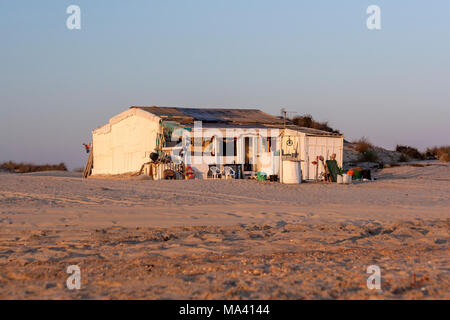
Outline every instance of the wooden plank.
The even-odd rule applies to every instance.
[[[93,166],[93,146],[90,151],[88,161],[87,160],[86,166],[83,173],[83,178],[87,178],[91,175]]]

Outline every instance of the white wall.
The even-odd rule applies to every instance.
[[[325,160],[329,160],[331,155],[334,153],[336,154],[336,158],[338,165],[342,167],[343,161],[343,137],[333,137],[305,136],[305,154],[304,158],[305,162],[302,162],[302,173],[303,179],[309,180],[315,179],[315,172],[316,168],[311,162],[315,160],[317,156],[323,156]],[[319,162],[318,174],[320,175],[324,170],[322,163],[323,162]]]
[[[118,174],[134,172],[138,171],[144,163],[150,161],[149,154],[155,150],[157,133],[160,132],[159,118],[145,111],[138,109],[130,109],[111,119],[108,124],[98,129],[93,131],[93,151],[94,163],[93,174]]]
[[[311,163],[316,159],[317,156],[323,156],[325,160],[329,160],[331,155],[335,152],[338,165],[342,167],[343,159],[343,137],[323,136],[309,136],[303,132],[289,129],[285,129],[282,141],[284,154],[296,151],[298,151],[299,155],[298,159],[301,160],[302,179],[307,180],[313,180],[315,177],[316,166]],[[322,163],[319,163],[318,173],[319,177],[324,170]],[[289,148],[285,143],[289,137],[293,142],[293,146]]]

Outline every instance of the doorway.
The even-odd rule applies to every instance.
[[[252,161],[253,157],[253,138],[251,137],[245,137],[244,140],[244,150],[245,154],[244,167],[244,171],[253,171],[253,165]]]

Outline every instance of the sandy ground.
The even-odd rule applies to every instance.
[[[241,180],[175,181],[80,179],[79,174],[68,173],[10,174],[0,173],[0,299],[41,299],[331,299],[450,299],[449,231],[450,219],[450,170],[446,164],[436,163],[425,167],[406,166],[383,169],[377,173],[377,181],[347,185],[306,183],[299,185],[284,185]],[[376,264],[381,268],[382,291],[368,290],[366,268]],[[81,289],[70,291],[66,287],[68,265],[78,265],[81,269]]]

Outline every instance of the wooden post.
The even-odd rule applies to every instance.
[[[83,174],[83,178],[85,179],[89,177],[87,176],[90,176],[92,172],[93,164],[93,144],[92,146],[89,155],[88,161],[87,161]]]

